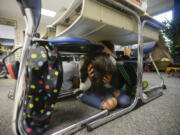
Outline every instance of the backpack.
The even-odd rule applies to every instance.
[[[26,63],[25,80],[25,99],[23,107],[22,126],[24,130],[29,134],[27,135],[35,135],[42,134],[48,127],[52,113],[53,110],[55,105],[58,94],[62,84],[63,78],[63,72],[61,59],[60,55],[54,47],[50,45],[46,42],[41,42],[35,41],[32,45],[29,50],[29,54],[28,54]]]
[[[126,63],[122,65],[121,64],[117,64],[117,68],[119,73],[120,79],[121,77],[121,82],[122,84],[126,84],[127,91],[130,95],[134,95],[135,93],[137,81],[137,75],[135,71],[135,69],[131,63]]]

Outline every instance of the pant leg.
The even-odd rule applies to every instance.
[[[124,108],[130,106],[131,102],[130,103],[130,98],[126,92],[126,85],[125,85],[120,89],[113,89],[112,87],[111,91],[112,91],[114,98],[115,96],[117,100],[118,104],[119,107]],[[115,91],[119,91],[120,93],[120,95],[116,97],[116,96],[114,94]]]
[[[87,92],[89,91],[85,92],[80,96],[81,101],[84,103],[99,109],[101,109],[101,107],[104,102],[104,100],[102,99],[94,93],[92,92]]]
[[[116,97],[118,104],[119,107],[124,108],[125,108],[131,105],[131,101],[129,96],[127,94],[123,93],[121,94],[117,97]]]

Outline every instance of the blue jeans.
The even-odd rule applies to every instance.
[[[119,90],[121,94],[119,95],[121,96],[115,97],[114,94],[113,93],[115,89],[112,88],[107,90],[109,90],[109,93],[106,97],[106,99],[104,99],[95,93],[90,91],[88,91],[84,92],[81,96],[80,94],[80,98],[82,102],[87,104],[96,108],[101,109],[101,107],[105,100],[109,98],[114,97],[116,98],[119,106],[120,107],[124,108],[125,107],[126,107],[130,105],[130,99],[128,95],[126,94],[125,93],[125,87],[124,87],[120,90]]]

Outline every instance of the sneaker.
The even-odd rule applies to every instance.
[[[146,81],[144,81],[142,82],[143,86],[143,90],[145,90],[148,86],[148,82]]]
[[[148,97],[147,94],[143,93],[142,95],[145,100],[149,98]]]

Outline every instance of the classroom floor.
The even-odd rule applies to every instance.
[[[162,73],[163,77],[164,77],[167,88],[164,92],[163,96],[162,96],[151,102],[142,106],[131,112],[92,131],[93,132],[88,132],[85,128],[74,135],[180,135],[180,84],[179,86],[180,80],[180,75],[178,74],[173,77],[167,77],[167,74]],[[69,98],[57,103],[55,109],[54,113],[52,117],[50,128],[44,135],[48,135],[71,124],[75,123],[94,114],[98,112],[98,110],[84,104],[72,98]],[[0,79],[0,135],[12,135],[11,126],[11,121],[13,106],[13,101],[7,98],[8,93],[14,86],[14,80],[10,79]],[[144,80],[148,80],[149,84],[159,84],[159,80],[155,73],[145,73],[143,79]]]

